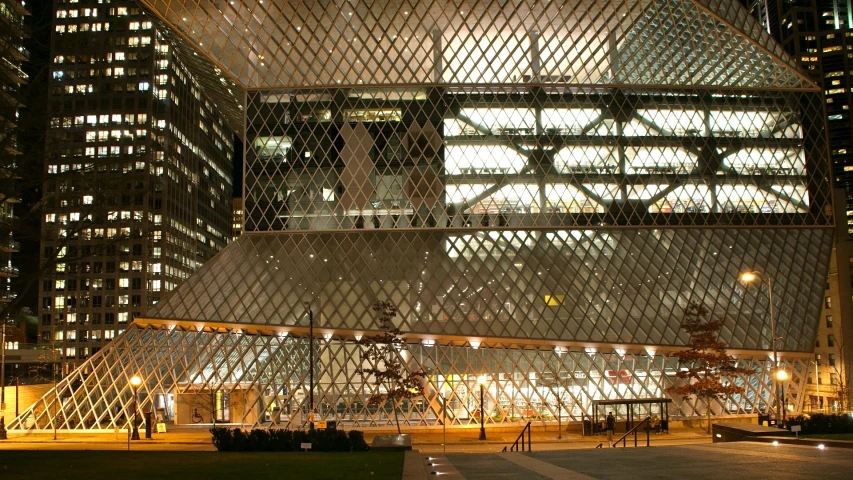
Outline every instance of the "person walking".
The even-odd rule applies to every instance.
[[[607,438],[609,447],[612,447],[612,443],[613,435],[615,428],[615,419],[612,412],[609,412],[606,418],[606,424]]]

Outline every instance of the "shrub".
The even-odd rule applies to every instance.
[[[804,415],[788,419],[785,423],[785,427],[789,429],[791,425],[802,425],[802,434],[824,434],[847,433],[853,433],[853,417],[845,414],[814,414],[812,415]]]
[[[218,451],[301,451],[301,443],[312,443],[311,451],[330,452],[366,451],[370,449],[364,439],[363,432],[355,430],[347,432],[340,430],[316,430],[310,431],[279,429],[253,429],[247,433],[238,428],[215,427],[210,429],[212,436],[212,442]]]
[[[369,447],[364,439],[364,435],[362,431],[352,430],[347,433],[352,452],[369,450]]]
[[[232,434],[232,441],[231,439],[232,447],[232,451],[245,451],[247,444],[246,434],[242,430],[238,429],[233,429]]]
[[[247,436],[246,451],[272,451],[272,446],[270,440],[270,435],[268,430],[256,429],[252,429]]]
[[[230,429],[222,427],[214,427],[210,429],[212,436],[212,442],[218,451],[232,451],[232,434]]]

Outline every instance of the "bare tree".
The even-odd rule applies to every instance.
[[[851,401],[851,376],[853,376],[853,359],[850,359],[843,340],[843,335],[839,336],[830,333],[832,341],[835,342],[839,356],[834,365],[830,365],[830,370],[836,381],[834,385],[836,397],[839,403],[839,410],[843,412],[847,412],[853,404]]]
[[[359,343],[367,347],[362,357],[371,367],[362,369],[362,374],[372,378],[377,390],[368,400],[368,405],[380,406],[387,403],[391,404],[398,433],[401,433],[398,411],[402,400],[421,396],[424,392],[424,385],[427,375],[422,369],[410,372],[404,363],[401,354],[405,347],[405,339],[401,332],[393,323],[398,311],[397,307],[389,302],[377,301],[372,306],[373,311],[377,313],[379,326],[383,333],[370,337],[363,338]]]
[[[711,432],[711,399],[736,394],[742,394],[746,389],[723,379],[755,373],[750,369],[737,367],[735,359],[727,353],[728,345],[717,338],[724,319],[705,319],[709,312],[706,306],[692,300],[687,306],[681,328],[688,332],[690,336],[689,348],[672,354],[677,358],[682,369],[676,373],[676,377],[686,382],[680,385],[667,387],[668,392],[680,395],[684,398],[695,397],[705,399],[707,406],[708,434]]]

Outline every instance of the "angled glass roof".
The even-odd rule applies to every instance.
[[[832,240],[832,229],[719,228],[629,229],[600,230],[412,231],[372,231],[324,233],[245,233],[144,315],[146,319],[231,323],[278,326],[307,326],[305,300],[314,304],[314,327],[359,332],[378,330],[370,306],[379,297],[400,306],[399,326],[404,332],[441,336],[548,341],[556,340],[616,344],[683,345],[688,338],[680,328],[683,309],[689,299],[701,299],[715,314],[727,319],[720,336],[735,349],[770,349],[767,290],[746,288],[737,278],[745,265],[764,265],[776,280],[774,297],[787,299],[777,314],[776,330],[785,341],[783,351],[811,351],[824,285],[813,279],[825,278]]]
[[[423,84],[531,84],[706,86],[818,89],[796,69],[795,64],[737,2],[645,0],[557,2],[533,0],[507,1],[346,1],[342,2],[246,0],[139,0],[245,88],[320,86]]]

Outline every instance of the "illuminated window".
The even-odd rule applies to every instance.
[[[554,307],[558,306],[563,305],[565,295],[545,295],[544,300],[547,306]]]

